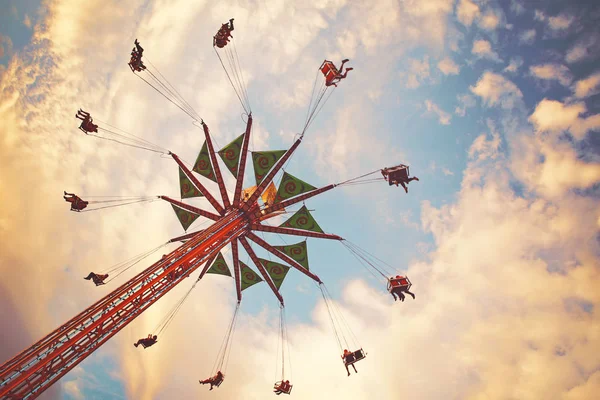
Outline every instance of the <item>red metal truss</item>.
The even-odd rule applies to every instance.
[[[272,168],[270,172],[268,173],[252,195],[246,200],[241,209],[246,212],[254,203],[273,179],[276,173],[282,168],[285,163],[291,156],[300,144],[302,140],[302,136],[300,136],[281,158]]]
[[[247,153],[250,140],[251,131],[252,123],[252,113],[248,117],[247,125],[244,137],[239,164],[237,180],[236,181],[236,186],[233,199],[233,204],[235,208],[239,207],[245,171],[247,157]]]
[[[205,138],[212,165],[218,185],[219,189],[225,209],[231,206],[221,172],[215,153],[212,141],[209,130],[207,125],[202,121],[202,126],[205,134]]]
[[[219,220],[221,217],[218,215],[201,209],[182,202],[171,198],[170,197],[161,195],[160,198],[183,209],[191,212],[198,215],[211,219],[215,221]]]
[[[282,260],[288,263],[288,264],[307,276],[319,283],[323,283],[318,276],[312,273],[290,257],[285,254],[272,246],[253,233],[249,232],[244,236],[251,240]]]
[[[231,240],[232,256],[233,262],[234,276],[235,284],[238,303],[241,301],[242,297],[241,290],[240,271],[239,260],[239,256],[237,240]]]
[[[246,239],[243,236],[238,238],[240,242],[250,257],[255,265],[262,275],[264,279],[280,302],[282,306],[285,304],[282,297],[278,290],[275,286],[267,272],[250,246]]]
[[[224,209],[217,201],[212,195],[192,173],[179,158],[175,153],[171,153],[172,158],[174,159],[188,178],[205,197],[220,215],[224,215]]]
[[[219,251],[228,243],[248,231],[248,222],[245,215],[238,211],[224,217],[207,229],[201,232],[123,285],[0,367],[0,398],[5,399],[35,398],[56,381],[84,359],[189,275],[211,256]]]
[[[337,235],[296,229],[281,227],[277,227],[259,224],[253,223],[250,227],[253,231],[257,231],[290,235],[319,238],[326,239],[339,240],[343,240],[343,238]]]

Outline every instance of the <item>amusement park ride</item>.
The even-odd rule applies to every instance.
[[[308,269],[306,241],[291,245],[273,246],[258,235],[264,232],[341,241],[361,263],[378,272],[388,283],[388,291],[403,300],[411,284],[407,277],[388,278],[392,274],[382,265],[382,261],[336,235],[324,233],[305,206],[290,212],[290,207],[339,186],[386,180],[391,185],[400,183],[405,189],[410,179],[406,165],[376,171],[339,183],[316,188],[286,172],[282,174],[280,188],[275,188],[274,179],[301,143],[305,132],[328,98],[324,97],[329,88],[338,84],[352,68],[338,68],[330,61],[325,60],[319,69],[304,128],[288,150],[251,152],[256,185],[243,189],[253,119],[235,46],[230,44],[233,19],[221,26],[213,40],[213,47],[247,115],[245,132],[218,152],[214,148],[209,128],[173,86],[142,55],[144,50],[136,39],[129,64],[134,73],[193,119],[204,132],[205,142],[192,169],[174,153],[106,124],[94,122],[90,114],[81,110],[75,116],[82,121],[80,129],[90,136],[169,155],[179,166],[181,198],[204,197],[215,210],[211,212],[165,196],[93,201],[86,201],[74,194],[65,192],[65,200],[69,202],[72,210],[79,212],[159,199],[170,203],[185,231],[199,216],[214,221],[209,227],[171,239],[168,243],[183,242],[180,246],[71,319],[0,367],[0,399],[32,399],[38,396],[195,271],[202,268],[194,285],[208,273],[232,276],[221,251],[230,244],[237,301],[237,305],[214,376],[199,382],[218,387],[222,383],[225,354],[232,335],[243,290],[264,280],[281,304],[281,340],[286,341],[283,309],[284,301],[278,289],[291,267],[318,283],[328,308],[341,351],[343,347],[336,330],[345,328],[335,322],[336,310],[320,278]],[[107,278],[124,272],[152,252],[148,252],[103,274],[90,273],[86,279],[92,279],[96,285],[104,285]],[[170,322],[187,296],[189,291],[165,319],[158,331],[135,343],[145,348],[157,343],[157,338]],[[229,198],[217,157],[217,153],[236,180],[233,198]],[[367,356],[363,350],[347,351],[347,344],[342,358],[346,368]],[[290,394],[292,386],[285,376],[283,360],[281,379],[273,386],[276,394]],[[217,200],[193,172],[217,184],[221,201]],[[278,227],[263,223],[270,218],[293,212],[292,216]],[[259,247],[285,264],[259,258],[250,243]],[[238,253],[241,244],[259,273],[240,261]],[[380,171],[384,178],[367,178]],[[220,53],[226,56],[227,68]]]

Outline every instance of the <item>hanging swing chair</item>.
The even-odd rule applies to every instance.
[[[408,291],[412,285],[408,277],[402,276],[396,276],[395,278],[391,278],[389,279],[387,289],[391,294],[394,289],[404,291]]]
[[[341,352],[343,350],[341,357],[349,377],[350,373],[347,367],[352,366],[356,370],[355,363],[365,358],[367,354],[360,345],[356,337],[348,324],[333,300],[326,287],[322,282],[319,285],[332,325]],[[349,351],[348,348],[357,348],[357,350]],[[341,345],[345,344],[345,348]]]
[[[291,368],[291,364],[289,354],[289,347],[287,339],[287,329],[285,321],[285,309],[282,303],[280,306],[280,331],[281,353],[281,360],[282,364],[281,373],[281,380],[275,382],[273,392],[278,395],[285,394],[290,394],[293,387],[289,379],[286,379],[285,367],[286,361],[285,357],[287,349],[288,357],[288,362],[290,362],[290,370]]]
[[[209,384],[211,391],[214,387],[218,387],[223,383],[225,376],[224,371],[226,371],[229,358],[233,336],[237,320],[238,313],[240,306],[240,302],[237,302],[231,322],[229,326],[214,364],[212,370],[216,371],[214,375],[204,380],[199,380],[199,384]]]

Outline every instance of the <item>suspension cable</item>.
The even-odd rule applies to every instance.
[[[140,203],[149,202],[147,203],[153,202],[159,200],[158,198],[153,198],[149,199],[143,199],[135,201],[128,202],[120,204],[107,205],[107,206],[90,209],[86,209],[77,212],[88,212],[97,211],[103,209],[111,208],[116,207],[138,203]]]
[[[248,115],[250,112],[246,107],[238,91],[238,90],[233,82],[229,73],[226,68],[220,55],[216,48],[216,46],[213,46],[214,50],[217,55],[224,71],[225,71],[226,75],[232,86],[244,110]]]
[[[119,271],[118,273],[105,282],[109,283],[121,274],[128,270],[146,258],[160,249],[166,246],[170,242],[167,242],[157,247],[123,262],[116,264],[103,271],[99,271],[105,273],[110,274],[114,272]]]
[[[178,300],[170,311],[160,322],[158,326],[154,330],[158,336],[167,329],[180,309],[193,290],[196,286],[199,281],[199,279],[194,282],[194,283],[191,287],[180,300]]]
[[[220,371],[224,373],[223,369],[224,365],[226,370],[228,362],[230,353],[230,349],[234,330],[236,325],[238,313],[240,306],[239,300],[236,305],[232,319],[228,329],[220,347],[217,357],[213,365],[212,369],[213,373]]]
[[[332,311],[330,307],[329,302],[326,295],[321,283],[319,284],[318,284],[329,315],[330,319],[340,350],[344,349],[343,348],[341,339],[337,329]],[[345,337],[344,340],[345,342]]]

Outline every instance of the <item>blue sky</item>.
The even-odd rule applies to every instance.
[[[24,328],[35,339],[111,290],[103,287],[94,292],[80,280],[92,264],[98,269],[140,253],[182,232],[169,206],[160,202],[102,214],[68,215],[58,193],[65,189],[96,195],[143,193],[177,196],[177,165],[150,153],[94,142],[77,134],[71,112],[81,106],[95,116],[164,146],[193,162],[204,139],[188,117],[131,74],[125,65],[129,47],[137,36],[156,66],[204,118],[220,147],[243,132],[242,110],[209,43],[220,21],[236,16],[235,36],[253,110],[256,151],[288,148],[302,124],[316,70],[323,59],[350,58],[353,71],[340,83],[285,170],[318,187],[404,162],[421,181],[410,184],[408,193],[384,183],[337,188],[306,203],[323,230],[347,238],[410,276],[418,299],[395,305],[382,283],[373,279],[339,243],[308,239],[311,270],[322,278],[372,355],[347,390],[354,399],[371,390],[366,377],[384,376],[390,382],[401,378],[383,350],[398,337],[404,342],[389,354],[413,361],[411,393],[418,398],[438,398],[441,392],[460,398],[552,398],[584,398],[600,385],[600,359],[585,355],[586,334],[598,328],[598,312],[592,283],[598,283],[598,229],[600,90],[598,7],[594,2],[546,2],[438,0],[424,4],[409,1],[368,3],[341,0],[302,6],[295,2],[202,4],[143,2],[128,5],[78,4],[65,0],[48,2],[46,11],[35,1],[6,1],[0,6],[1,84],[7,124],[2,152],[23,154],[23,159],[5,159],[5,179],[14,183],[25,169],[26,180],[51,200],[16,229],[8,215],[21,215],[23,204],[8,208],[0,223],[13,237],[39,226],[35,253],[57,246],[48,263],[48,283],[42,291],[26,281],[5,290],[17,303],[24,293],[39,293],[47,308],[23,302],[21,312],[45,318],[24,323]],[[193,282],[185,282],[62,380],[60,398],[163,398],[199,396],[195,380],[207,375],[235,299],[232,281],[211,275],[200,283],[162,343],[142,354],[130,350],[132,340],[145,335]],[[293,270],[282,285],[293,342],[292,358],[298,375],[298,398],[317,398],[311,373],[332,379],[337,389],[345,378],[340,364],[330,370],[328,360],[309,364],[312,350],[336,358],[336,347],[316,286]],[[262,398],[267,367],[259,361],[274,354],[277,301],[264,282],[243,292],[241,327],[233,342],[250,353],[232,361],[231,379],[245,384],[217,390],[221,398]],[[531,376],[509,393],[497,378],[508,373],[512,353],[519,367],[556,382],[542,390]],[[77,244],[48,240],[59,226],[79,234]],[[36,276],[33,256],[16,251],[9,256],[22,264],[24,273]],[[550,299],[547,288],[566,304],[585,304],[583,315]],[[530,324],[540,317],[552,333],[535,333]],[[422,381],[419,372],[440,383],[439,393]],[[394,399],[393,389],[382,385],[377,398]],[[550,358],[558,347],[569,349],[560,362]],[[540,286],[510,283],[520,274]],[[520,354],[521,343],[536,343],[534,352]],[[498,353],[488,350],[485,342],[496,335]],[[566,371],[559,380],[557,371],[543,365],[554,362]],[[460,368],[450,374],[443,366],[451,360]],[[49,56],[53,65],[40,64],[41,56]],[[245,182],[254,182],[249,164]],[[187,344],[195,349],[184,359]]]

